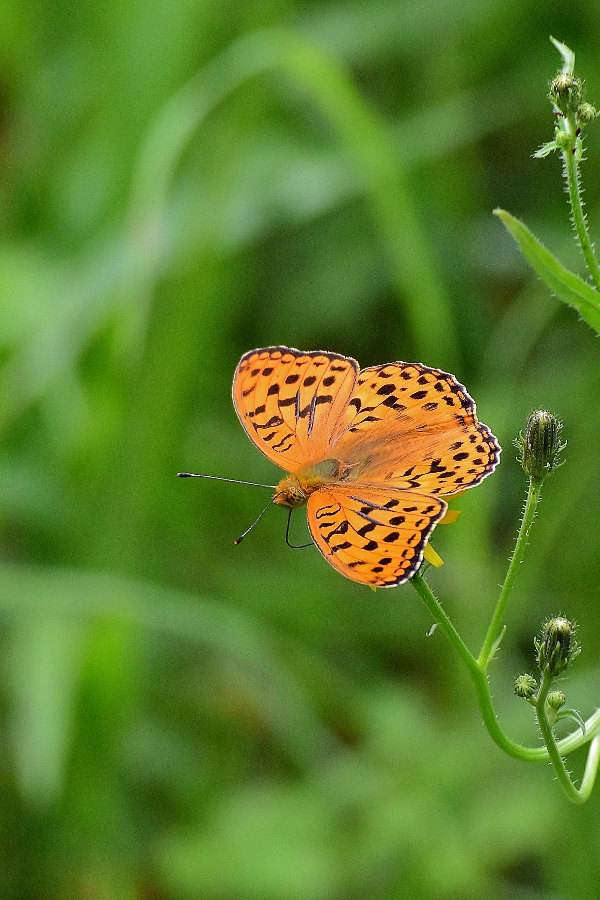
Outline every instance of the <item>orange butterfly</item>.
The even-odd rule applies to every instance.
[[[360,370],[355,359],[323,351],[304,352],[283,346],[252,350],[243,356],[235,371],[232,392],[236,412],[250,439],[268,459],[289,473],[278,484],[272,502],[290,508],[306,505],[310,535],[326,560],[344,576],[370,586],[390,587],[407,581],[419,569],[430,533],[448,509],[442,497],[479,484],[498,464],[501,448],[488,427],[477,420],[475,402],[451,374],[416,363],[395,362]]]

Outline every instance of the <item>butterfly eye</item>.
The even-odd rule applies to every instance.
[[[299,487],[294,487],[290,494],[290,498],[294,501],[294,505],[300,506],[305,504],[308,498],[306,494],[303,489]]]

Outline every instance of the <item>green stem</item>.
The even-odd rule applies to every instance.
[[[600,736],[595,736],[591,742],[581,783],[578,794],[578,802],[583,802],[589,797],[594,786],[600,763]]]
[[[496,716],[491,697],[487,673],[487,663],[485,666],[471,654],[448,616],[420,573],[411,578],[411,584],[424,602],[435,621],[442,629],[470,672],[476,692],[481,713],[485,726],[494,742],[510,756],[530,762],[549,760],[549,751],[544,747],[528,747],[515,742],[505,734]],[[589,794],[593,786],[600,759],[600,709],[587,720],[585,734],[580,730],[569,735],[556,744],[558,754],[573,751],[586,743],[593,738],[590,748],[584,776],[579,794],[583,796],[584,788]],[[583,802],[579,798],[575,802]]]
[[[424,602],[434,619],[444,631],[447,637],[468,668],[473,680],[485,726],[496,744],[512,757],[528,760],[538,760],[547,758],[547,753],[541,748],[529,748],[512,741],[501,728],[493,708],[486,669],[469,651],[446,613],[420,573],[417,573],[411,580],[411,584]]]
[[[442,627],[446,635],[465,664],[472,673],[477,667],[477,662],[465,644],[448,616],[419,571],[412,578],[410,582],[421,598],[432,615],[436,623]]]
[[[574,803],[584,803],[589,797],[594,785],[600,760],[600,737],[596,736],[592,741],[589,750],[581,786],[579,790],[574,784],[564,762],[547,714],[546,700],[551,686],[554,679],[547,667],[543,677],[541,686],[537,696],[535,705],[538,722],[544,743],[558,780],[566,795]]]
[[[564,164],[573,223],[578,241],[588,269],[596,289],[600,289],[600,269],[593,250],[593,246],[588,233],[581,195],[579,172],[579,157],[577,143],[577,123],[573,113],[563,120],[565,133],[570,137],[570,145],[563,150]]]
[[[542,482],[538,479],[530,478],[524,509],[515,546],[501,591],[485,638],[477,662],[486,671],[496,649],[502,621],[518,569],[522,562],[525,548],[540,496]]]

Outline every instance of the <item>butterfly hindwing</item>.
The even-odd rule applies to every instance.
[[[409,579],[419,568],[427,540],[436,523],[447,509],[447,504],[439,498],[377,485],[357,484],[352,486],[334,486],[321,488],[309,497],[307,511],[309,528],[314,541],[326,560],[343,575],[355,581],[373,586],[388,587],[400,584]]]
[[[368,480],[388,482],[399,488],[431,494],[450,494],[478,484],[498,464],[500,447],[489,429],[477,420],[475,403],[464,387],[450,374],[418,364],[397,362],[362,370],[337,428],[333,443],[334,452],[351,463],[365,461],[363,477]]]
[[[232,392],[235,409],[244,428],[253,442],[272,462],[288,471],[295,471],[311,462],[325,457],[337,422],[345,409],[358,373],[358,365],[355,360],[337,354],[318,351],[304,352],[285,347],[271,347],[249,352],[242,357],[235,372]]]

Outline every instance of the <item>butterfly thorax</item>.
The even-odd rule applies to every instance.
[[[352,468],[339,459],[328,459],[306,467],[295,473],[286,476],[278,485],[273,499],[276,504],[292,508],[300,507],[306,504],[310,495],[316,490],[332,483],[338,483],[348,480],[351,476]]]

